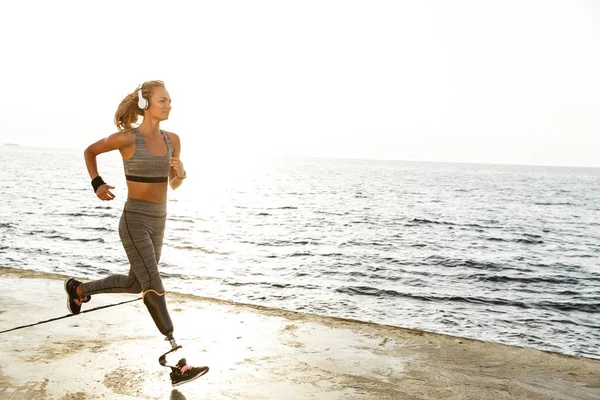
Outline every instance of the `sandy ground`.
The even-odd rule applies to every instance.
[[[208,374],[175,390],[171,387],[167,369],[157,363],[158,356],[170,348],[160,335],[141,301],[104,309],[44,324],[0,334],[0,399],[371,399],[600,399],[600,360],[569,356],[387,326],[232,303],[192,296],[169,294],[168,300],[178,342],[185,347],[176,353],[173,361],[185,356],[192,364],[210,366]],[[0,331],[66,314],[62,277],[0,268]],[[83,310],[136,298],[129,295],[97,295]]]

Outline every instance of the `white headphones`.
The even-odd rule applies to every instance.
[[[143,97],[142,91],[143,83],[139,85],[138,90],[138,107],[143,110],[147,109],[149,107],[149,103],[148,100]]]

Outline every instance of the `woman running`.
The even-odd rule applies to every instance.
[[[127,185],[128,195],[119,224],[119,234],[130,264],[129,275],[114,275],[98,280],[82,283],[73,278],[65,280],[65,290],[67,294],[67,305],[70,313],[79,314],[82,303],[88,302],[92,295],[103,293],[142,293],[142,298],[159,330],[171,343],[172,351],[179,348],[173,337],[173,326],[166,306],[164,289],[157,265],[161,256],[167,209],[167,185],[176,190],[186,178],[186,171],[179,157],[181,146],[178,135],[160,130],[160,122],[168,119],[171,108],[171,99],[162,81],[147,81],[122,100],[115,114],[115,123],[120,131],[90,145],[84,152],[86,165],[96,196],[103,201],[112,201],[115,197],[111,190],[115,188],[105,183],[98,173],[97,155],[118,149],[122,157]],[[186,364],[185,359],[181,359],[175,366],[171,366],[171,381],[174,386],[193,380],[208,372],[208,367],[192,367]],[[137,128],[132,125],[138,121],[138,115],[144,118]],[[161,356],[161,364],[166,366],[166,361]]]

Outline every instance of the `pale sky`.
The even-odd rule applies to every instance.
[[[85,149],[87,145],[116,131],[112,118],[120,100],[144,80],[163,79],[173,100],[173,112],[162,128],[178,133],[182,140],[182,158],[235,154],[300,155],[333,157],[551,165],[600,166],[600,2],[588,0],[415,1],[283,1],[21,1],[1,2],[0,15],[2,94],[0,98],[0,143]]]

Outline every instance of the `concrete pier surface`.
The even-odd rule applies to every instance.
[[[169,349],[140,300],[0,334],[0,399],[343,399],[600,399],[600,360],[559,354],[395,327],[230,302],[169,292],[167,301],[175,327],[175,337],[182,347],[169,361],[184,357],[193,365],[208,365],[211,369],[204,377],[173,389],[169,379],[169,369],[159,365],[157,357]],[[0,331],[66,315],[66,298],[63,288],[64,276],[0,267]],[[106,294],[96,295],[81,311],[134,299],[140,296]]]

